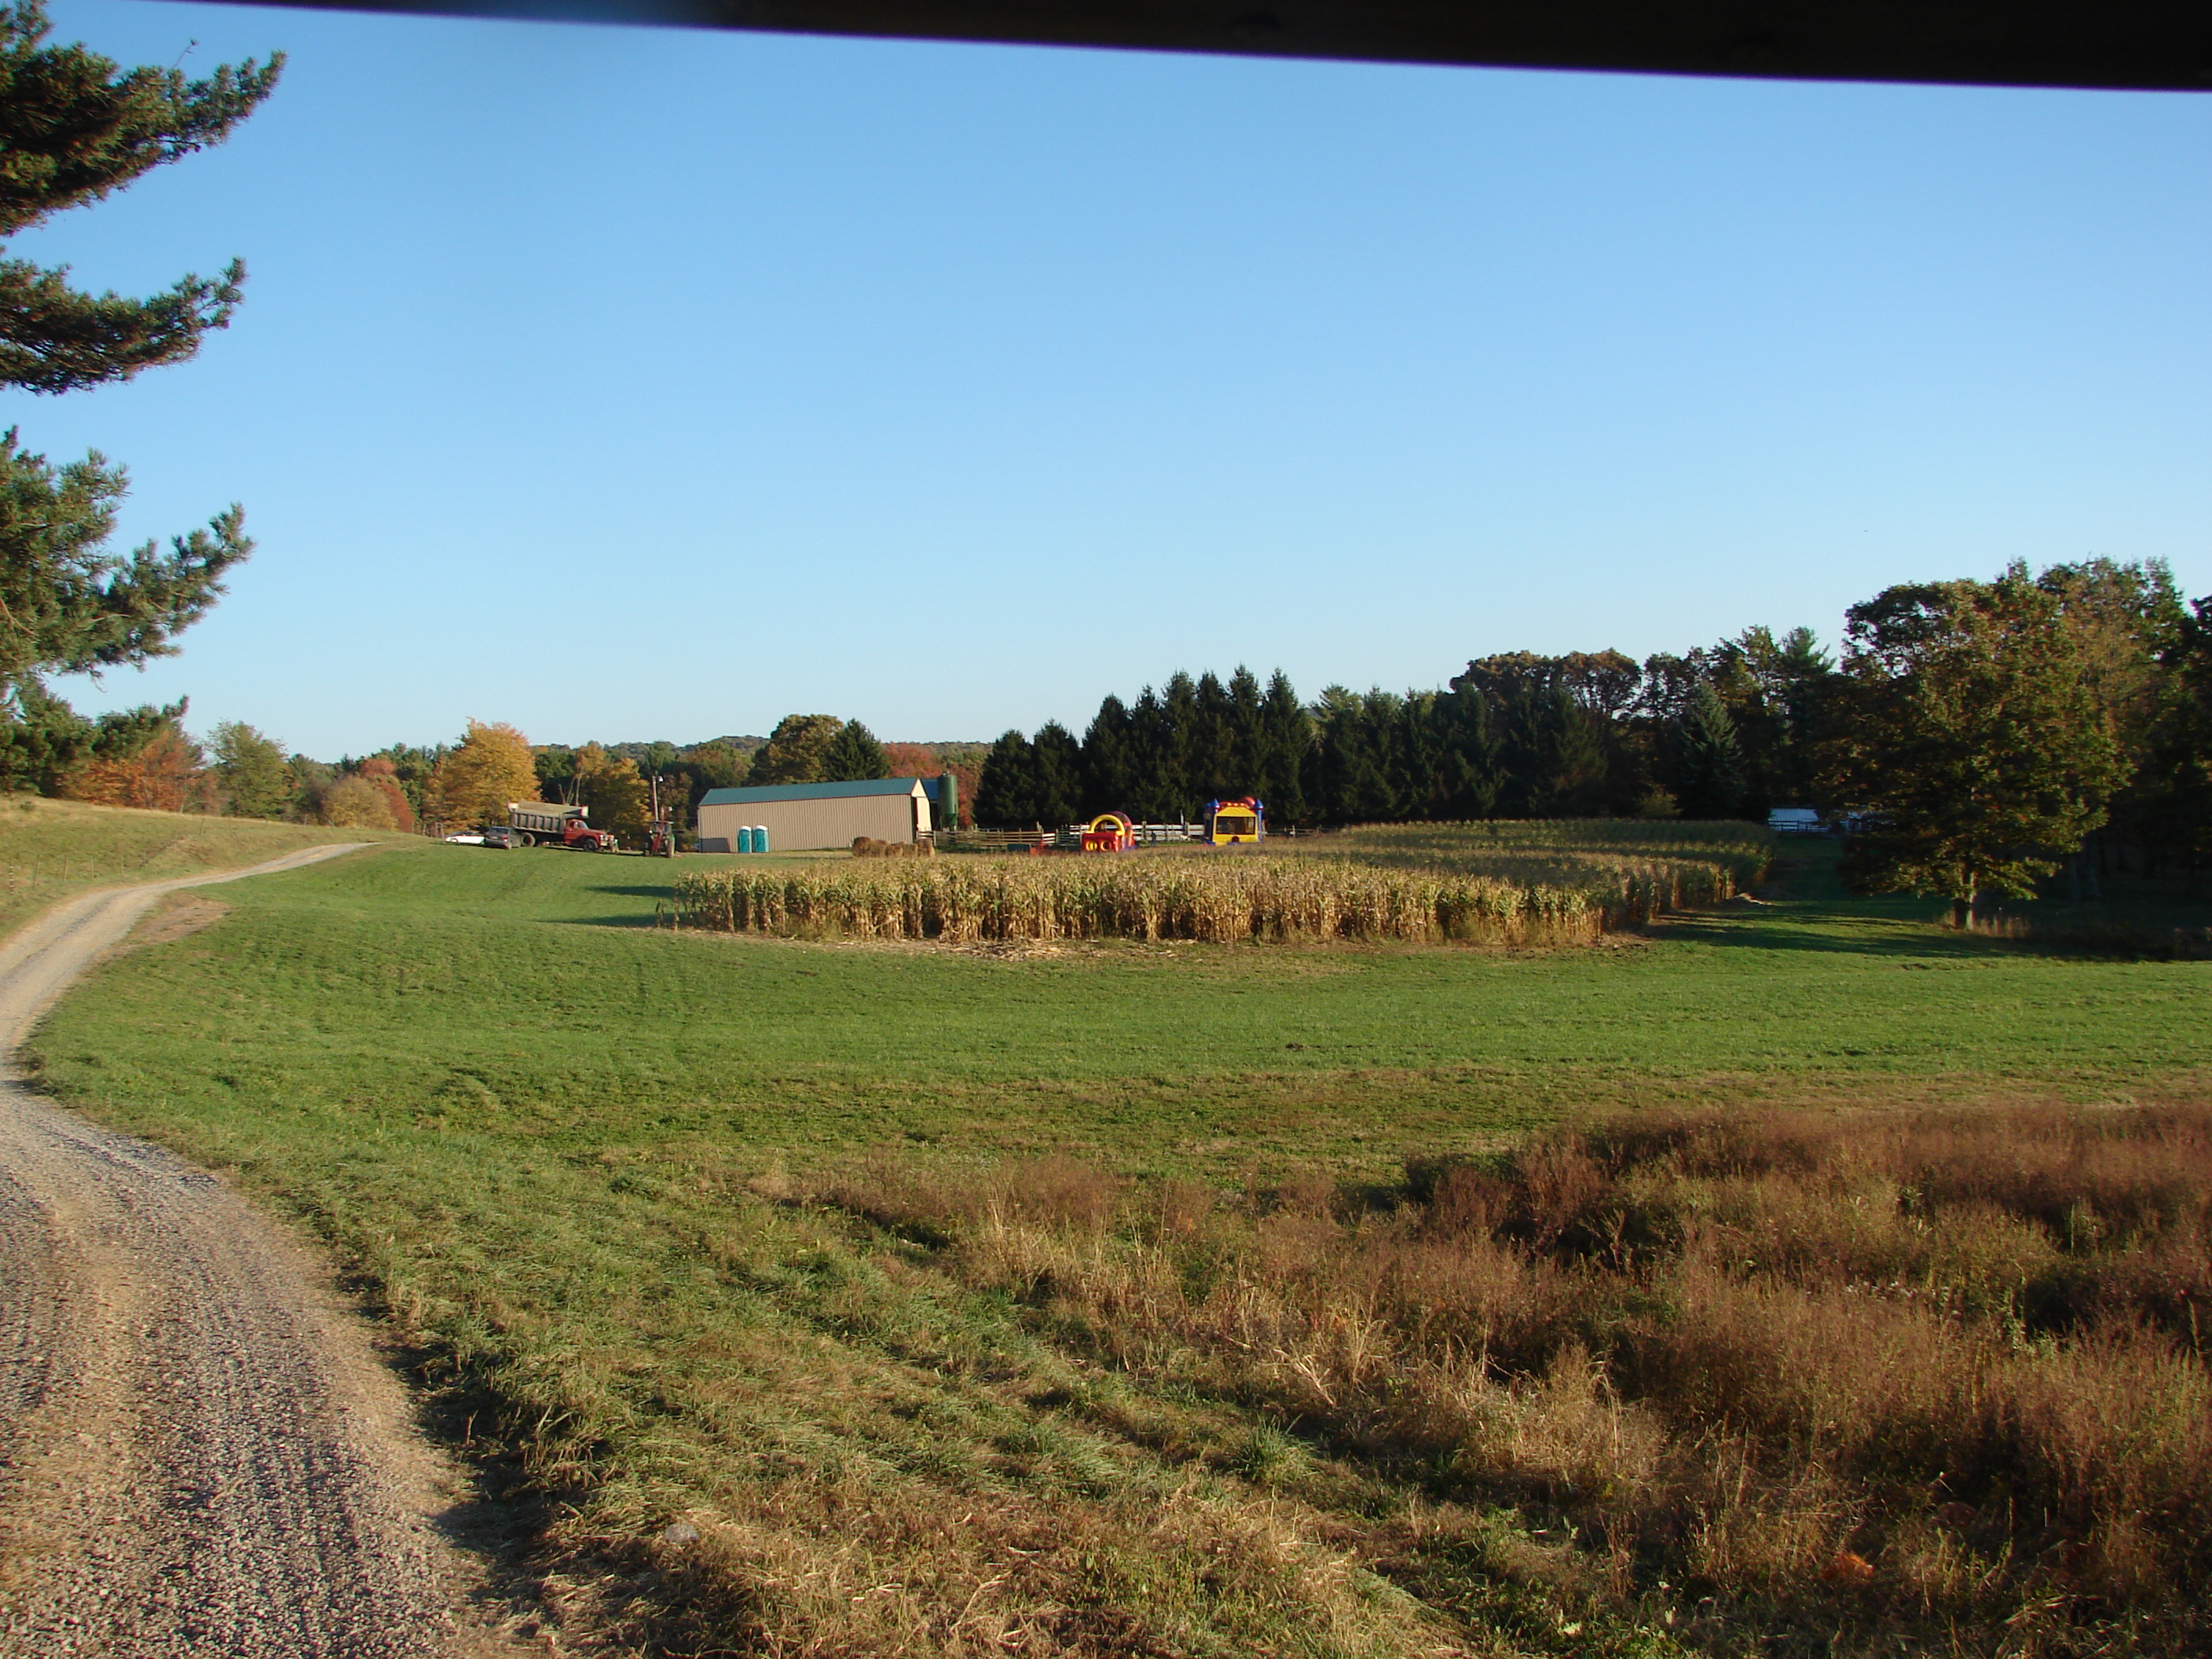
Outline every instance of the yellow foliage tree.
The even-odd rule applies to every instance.
[[[647,788],[633,760],[610,753],[595,742],[588,743],[575,753],[575,784],[580,802],[588,809],[590,822],[598,828],[629,839],[643,834],[650,805]]]
[[[401,827],[387,798],[371,781],[356,775],[339,779],[324,795],[322,817],[325,823],[335,826],[394,830]]]
[[[507,802],[537,799],[538,783],[532,752],[527,738],[512,725],[502,722],[489,724],[471,720],[465,740],[438,763],[426,793],[427,815],[442,819],[448,824],[506,821]]]

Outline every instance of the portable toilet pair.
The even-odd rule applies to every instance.
[[[769,851],[769,832],[766,826],[741,826],[737,832],[735,850],[740,854],[765,853]]]

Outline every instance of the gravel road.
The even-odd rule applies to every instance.
[[[104,1658],[395,1659],[484,1650],[455,1618],[462,1568],[430,1517],[453,1501],[436,1461],[411,1430],[403,1391],[374,1357],[362,1323],[337,1307],[313,1262],[220,1181],[156,1147],[96,1127],[21,1089],[11,1075],[0,1082],[0,1656],[99,1655]],[[330,846],[240,871],[87,894],[37,919],[0,947],[0,1054],[10,1054],[64,988],[167,892],[295,867],[354,849]]]

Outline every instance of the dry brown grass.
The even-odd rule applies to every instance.
[[[2212,1639],[2199,1604],[2212,1561],[2212,1396],[2201,1322],[2212,1287],[2212,1110],[2081,1110],[1968,1114],[1638,1115],[1546,1138],[1500,1159],[1414,1164],[1399,1193],[1342,1192],[1324,1181],[1227,1195],[1195,1182],[1136,1183],[1060,1159],[959,1175],[883,1163],[831,1188],[826,1198],[925,1244],[965,1284],[1010,1292],[1072,1348],[1133,1376],[1256,1407],[1315,1444],[1419,1481],[1457,1504],[1504,1502],[1565,1528],[1576,1547],[1550,1565],[1601,1601],[1705,1626],[1714,1645],[1748,1631],[1825,1628],[1986,1652],[2087,1652],[2114,1640],[2174,1652]]]

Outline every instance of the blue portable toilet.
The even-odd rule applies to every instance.
[[[737,830],[734,850],[739,854],[749,854],[753,850],[751,826],[741,826]]]
[[[764,825],[756,825],[753,829],[754,852],[764,854],[769,851],[769,837],[768,827]]]

